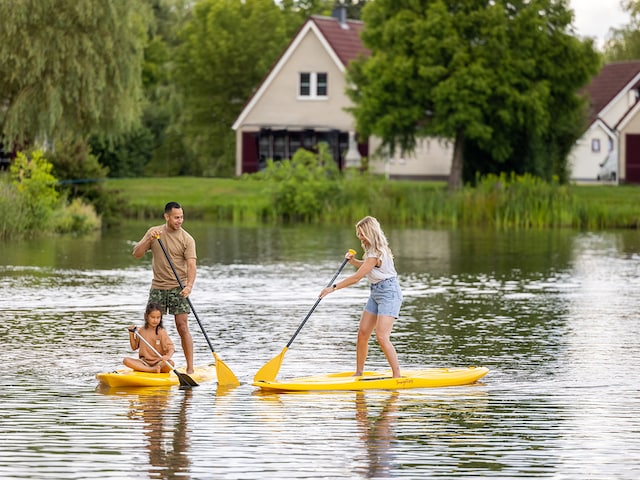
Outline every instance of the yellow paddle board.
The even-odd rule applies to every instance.
[[[402,378],[392,378],[390,370],[382,373],[366,372],[361,376],[357,377],[353,376],[353,372],[346,372],[296,378],[280,381],[276,380],[272,381],[259,380],[252,384],[264,390],[279,391],[315,391],[338,390],[361,390],[380,389],[387,390],[459,386],[473,383],[486,375],[490,370],[485,367],[467,367],[465,368],[434,368],[419,370],[413,370],[401,371]]]
[[[124,367],[111,372],[98,373],[96,377],[102,385],[113,387],[151,387],[179,385],[180,383],[178,378],[173,371],[166,373],[153,373],[136,371]],[[194,367],[194,373],[188,375],[198,383],[201,383],[213,380],[217,378],[215,365],[206,365]],[[185,367],[176,369],[180,372],[186,374]]]

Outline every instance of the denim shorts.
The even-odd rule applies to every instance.
[[[167,290],[156,289],[152,288],[149,295],[148,302],[152,302],[159,303],[164,309],[163,314],[166,313],[173,315],[188,313],[187,314],[191,313],[189,303],[186,297],[182,297],[179,293],[183,290],[179,287],[173,289]]]
[[[377,315],[390,316],[398,318],[403,298],[399,284],[396,277],[393,277],[370,285],[370,296],[364,309],[366,311]]]

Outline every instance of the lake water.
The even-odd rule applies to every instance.
[[[492,370],[479,384],[451,388],[306,394],[263,393],[251,384],[254,373],[285,346],[341,262],[347,248],[361,250],[351,226],[234,228],[186,221],[185,226],[198,242],[198,278],[191,299],[218,354],[240,379],[242,386],[226,390],[207,382],[190,391],[177,388],[136,390],[98,388],[95,373],[116,369],[129,351],[127,325],[141,322],[150,282],[150,259],[134,260],[129,252],[149,224],[131,222],[114,231],[86,239],[62,238],[0,243],[0,366],[0,479],[81,479],[432,478],[640,479],[640,321],[640,233],[633,231],[605,232],[502,232],[388,229],[406,302],[392,335],[403,368],[484,365]],[[365,282],[324,298],[285,355],[278,378],[353,370],[358,317],[369,293]],[[190,318],[198,365],[214,360],[195,320]],[[385,359],[372,338],[367,370],[387,370]],[[184,360],[171,316],[164,321],[179,350],[174,357],[181,366]]]

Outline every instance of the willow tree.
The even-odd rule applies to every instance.
[[[377,0],[366,5],[363,12],[364,28],[361,40],[371,51],[371,56],[351,64],[349,72],[353,87],[349,91],[359,133],[379,136],[390,150],[413,151],[418,138],[428,136],[443,137],[455,141],[449,183],[450,190],[461,187],[466,142],[471,141],[497,163],[511,158],[521,140],[539,144],[545,139],[555,139],[547,133],[554,128],[557,118],[576,120],[584,107],[577,93],[598,69],[599,58],[591,40],[580,41],[572,33],[572,15],[565,0],[531,0],[527,1],[487,0]]]
[[[141,68],[148,12],[145,0],[0,0],[0,121],[0,132],[7,147],[54,140],[69,133],[81,139],[93,133],[119,134],[128,130],[138,122],[141,109]]]

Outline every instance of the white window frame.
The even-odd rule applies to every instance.
[[[306,71],[302,72],[299,72],[298,78],[297,95],[298,100],[323,100],[328,98],[328,94],[322,95],[318,95],[318,75],[325,75],[326,80],[325,83],[325,87],[328,93],[328,72],[313,72]],[[309,75],[309,95],[304,95],[301,93],[302,83],[302,75]]]

